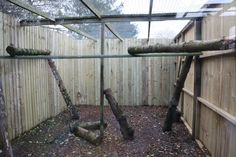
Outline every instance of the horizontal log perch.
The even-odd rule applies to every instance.
[[[134,131],[128,124],[126,117],[123,112],[118,105],[118,104],[114,97],[113,96],[111,89],[108,89],[104,90],[104,92],[105,96],[109,103],[111,107],[111,109],[116,118],[119,123],[120,127],[120,130],[122,134],[124,139],[128,140],[132,140],[134,137]]]
[[[16,48],[12,46],[8,46],[6,49],[7,53],[12,57],[17,56],[30,56],[45,55],[50,55],[51,53],[52,52],[48,50],[44,50],[28,49],[20,48]]]
[[[73,131],[72,131],[75,135],[76,136],[80,137],[95,145],[99,145],[101,143],[101,139],[99,135],[93,132],[88,130],[81,127],[74,127]]]
[[[100,121],[96,121],[94,122],[90,122],[80,123],[78,126],[88,130],[99,130],[100,128]],[[104,123],[104,128],[106,128],[107,127],[107,123]]]
[[[191,41],[178,44],[173,44],[167,45],[159,44],[147,46],[128,47],[128,53],[131,55],[135,55],[142,54],[151,53],[170,52],[168,53],[175,52],[190,52],[188,53],[205,51],[222,50],[229,49],[231,44],[235,43],[235,40],[221,39],[222,40],[203,41]]]

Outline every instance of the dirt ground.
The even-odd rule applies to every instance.
[[[108,125],[104,133],[104,138],[103,143],[99,146],[95,146],[82,139],[71,134],[69,128],[69,115],[67,111],[64,112],[55,117],[48,120],[42,123],[35,128],[14,140],[12,142],[14,153],[16,157],[23,157],[27,156],[36,157],[42,156],[51,157],[96,157],[151,157],[155,156],[159,157],[166,156],[164,157],[173,156],[178,157],[205,156],[205,154],[191,138],[191,137],[183,123],[178,123],[174,124],[173,131],[166,133],[162,133],[162,126],[166,113],[167,109],[163,107],[149,106],[142,106],[140,107],[124,107],[122,108],[126,114],[131,125],[135,130],[135,137],[133,141],[124,141],[120,132],[118,123],[117,122],[109,107],[105,107],[105,120]],[[84,122],[91,121],[95,121],[99,120],[99,108],[92,106],[80,106],[79,108],[81,115],[80,121]]]

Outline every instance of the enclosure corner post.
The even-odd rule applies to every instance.
[[[193,112],[192,129],[192,137],[193,139],[197,139],[199,137],[199,133],[200,117],[200,105],[198,101],[197,97],[199,97],[201,93],[201,61],[199,57],[200,56],[195,56],[194,65],[194,83],[193,108]],[[195,39],[198,40],[202,40],[202,19],[198,19],[194,22],[195,28]]]
[[[101,58],[100,69],[100,139],[102,139],[104,135],[104,93],[103,95],[104,87],[104,60],[105,59]],[[105,24],[103,21],[101,24],[101,55],[104,55],[105,37]]]

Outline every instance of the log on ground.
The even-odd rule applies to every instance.
[[[109,103],[111,107],[111,109],[116,118],[119,123],[120,127],[120,130],[122,134],[124,139],[128,140],[132,140],[134,137],[134,131],[128,124],[127,119],[123,112],[118,105],[118,104],[114,97],[113,96],[111,89],[108,89],[104,90],[104,92],[105,96]]]
[[[190,52],[188,53],[194,52],[209,51],[218,50],[222,50],[229,49],[231,44],[232,44],[236,41],[235,40],[221,39],[220,40],[204,41],[191,41],[178,44],[173,44],[167,45],[159,44],[147,46],[142,47],[144,46],[130,47],[128,48],[128,52],[130,55],[134,55],[150,53],[170,52]]]
[[[99,130],[100,128],[100,121],[88,122],[82,122],[76,121],[72,121],[70,124],[70,130],[73,131],[75,127],[81,127],[88,130]],[[105,122],[103,127],[106,128],[107,126],[107,122],[106,124]]]
[[[99,130],[100,128],[100,121],[97,121],[93,122],[88,122],[80,123],[78,126],[88,130]],[[104,123],[104,128],[108,127],[107,126],[107,123]]]
[[[99,145],[101,143],[101,139],[99,135],[93,132],[78,126],[79,127],[74,127],[72,132],[77,136],[82,138],[95,145]]]
[[[69,95],[61,78],[58,71],[57,70],[55,63],[50,59],[48,59],[48,63],[50,67],[55,79],[61,93],[67,106],[68,107],[70,112],[73,119],[79,119],[79,112],[78,112],[76,107],[74,106],[76,105],[73,105],[72,101]]]
[[[16,48],[13,46],[8,46],[6,49],[7,53],[12,57],[17,56],[30,56],[45,55],[50,55],[51,53],[52,52],[48,50],[44,50],[28,49],[20,48]]]
[[[164,133],[166,131],[171,131],[173,122],[174,122],[175,116],[177,113],[177,106],[179,103],[180,95],[185,82],[186,78],[191,66],[191,61],[192,63],[193,57],[191,56],[186,57],[186,58],[184,63],[180,74],[179,79],[177,79],[176,85],[174,91],[174,92],[170,101],[168,105],[169,106],[166,118],[164,124],[163,129]]]

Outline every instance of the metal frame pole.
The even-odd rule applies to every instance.
[[[195,56],[194,65],[194,88],[193,105],[193,113],[192,130],[192,137],[193,139],[197,139],[199,138],[199,134],[200,116],[200,104],[198,101],[197,96],[198,98],[201,94],[201,61],[199,57],[200,56]],[[198,19],[194,22],[195,28],[195,39],[197,40],[201,40],[202,38],[202,19]]]
[[[104,89],[104,58],[101,58],[100,69],[100,138],[103,139],[104,133],[104,93],[103,95]],[[105,23],[103,23],[105,22],[101,23],[101,55],[104,55],[105,38]]]

